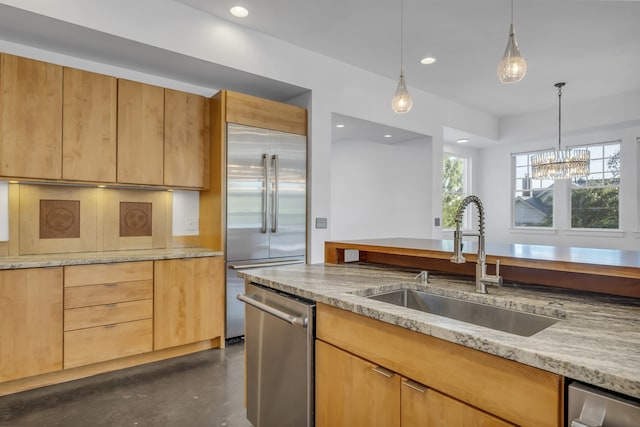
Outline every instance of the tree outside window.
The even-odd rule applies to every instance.
[[[461,202],[469,193],[468,177],[469,175],[469,158],[449,154],[444,154],[443,161],[442,206],[443,206],[442,219],[442,227],[445,229],[456,229],[455,218],[457,210]],[[463,216],[462,228],[468,228],[468,215]]]
[[[512,202],[513,202],[513,225],[516,227],[553,227],[553,195],[554,191],[553,180],[535,180],[531,178],[532,172],[530,157],[537,152],[529,152],[527,153],[512,154],[513,176],[513,180],[512,187],[514,190]]]
[[[571,228],[602,229],[619,229],[619,195],[620,173],[620,141],[615,141],[582,147],[588,149],[590,153],[590,172],[587,177],[572,180],[571,197]]]

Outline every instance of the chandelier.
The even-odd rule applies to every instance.
[[[587,149],[561,149],[561,99],[562,87],[567,83],[561,82],[554,85],[558,90],[559,107],[558,114],[558,150],[544,152],[531,155],[532,172],[533,179],[550,179],[555,180],[585,177],[589,174],[590,154]]]

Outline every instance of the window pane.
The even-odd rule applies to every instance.
[[[455,216],[458,207],[464,198],[464,195],[460,195],[448,193],[443,193],[443,211],[442,224],[443,228],[447,229],[451,229],[456,227],[455,220]]]
[[[553,188],[541,191],[516,192],[514,202],[514,211],[515,215],[514,222],[515,226],[524,226],[551,227],[553,224]]]
[[[443,158],[443,179],[442,204],[443,208],[442,217],[442,227],[445,229],[455,228],[455,216],[457,209],[461,202],[468,194],[468,177],[469,159],[452,155],[445,154]],[[466,214],[463,216],[462,227],[467,228],[470,215]]]
[[[582,189],[573,189],[571,197],[571,228],[588,228],[615,229],[619,228],[619,193],[618,188],[586,188]]]

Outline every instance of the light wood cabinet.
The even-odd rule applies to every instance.
[[[438,424],[440,419],[445,418],[450,422],[448,413],[452,407],[461,410],[459,425],[528,425],[558,427],[563,424],[563,380],[561,376],[393,325],[323,304],[318,304],[316,310],[316,334],[318,339],[345,351],[426,386],[431,390],[454,400],[450,402],[436,394],[428,397],[427,407],[435,407],[433,414],[435,425],[457,425],[453,424]],[[316,364],[322,367],[321,353],[316,353]],[[317,405],[326,406],[321,400]],[[318,400],[324,395],[318,393]],[[450,420],[459,420],[453,416]]]
[[[202,96],[169,89],[165,89],[164,151],[164,185],[171,186],[197,188],[209,187],[209,151],[210,141],[209,124],[210,120],[209,101]]]
[[[205,257],[156,261],[154,268],[154,350],[158,350],[215,338],[223,339],[224,327],[224,262],[222,257]]]
[[[514,425],[490,415],[409,379],[403,378],[400,392],[401,398],[401,427],[462,427],[466,426],[483,427],[506,427]]]
[[[149,185],[163,185],[164,129],[164,88],[122,79],[118,80],[117,177],[118,183]]]
[[[62,267],[58,268],[38,268],[0,271],[0,382],[62,370],[63,345],[62,326],[62,302],[63,298],[62,281]]]
[[[153,261],[73,266],[65,267],[64,322],[64,369],[71,368],[152,351],[153,330]]]
[[[0,57],[0,176],[9,177],[43,179],[60,179],[62,164],[62,115],[63,71],[61,66],[2,53]]]
[[[116,130],[117,108],[117,78],[86,71],[65,67],[64,72],[63,113],[62,178],[66,180],[114,183],[116,179]]]
[[[381,367],[357,357],[321,341],[316,341],[316,427],[348,426],[387,427],[400,427],[400,376]]]

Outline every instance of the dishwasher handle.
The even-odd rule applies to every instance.
[[[238,294],[237,299],[255,308],[265,312],[274,316],[292,325],[301,327],[306,328],[308,324],[308,318],[303,316],[299,317],[289,314],[263,303],[256,300],[243,294]]]

